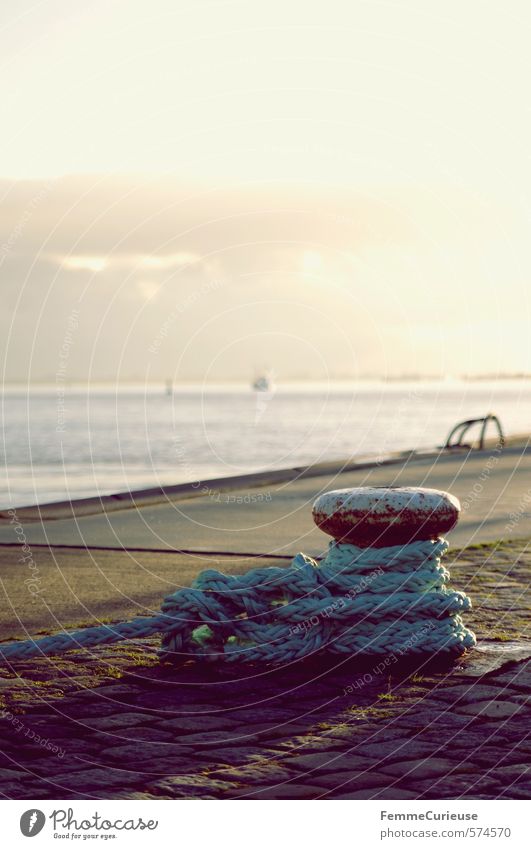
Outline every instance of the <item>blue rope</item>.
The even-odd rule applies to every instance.
[[[234,662],[286,663],[324,650],[339,654],[420,654],[442,652],[458,655],[475,645],[475,635],[464,626],[460,614],[471,608],[469,596],[447,588],[449,573],[439,562],[449,546],[444,540],[414,542],[408,545],[383,548],[362,548],[332,541],[327,556],[319,563],[304,554],[297,554],[288,568],[271,567],[251,570],[240,576],[227,575],[215,570],[206,570],[195,579],[191,587],[178,590],[163,600],[160,614],[113,625],[105,625],[0,646],[0,656],[7,660],[22,660],[151,636],[162,632],[161,658],[172,661],[196,658]]]

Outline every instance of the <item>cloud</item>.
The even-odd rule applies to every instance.
[[[146,280],[142,279],[137,281],[136,286],[136,290],[140,295],[143,298],[147,301],[157,296],[159,292],[161,287],[161,283],[151,280]]]
[[[148,269],[156,271],[163,271],[187,266],[200,261],[200,256],[182,251],[177,253],[151,255],[123,254],[119,253],[105,256],[72,254],[65,256],[53,255],[49,257],[50,261],[68,270],[90,271],[94,273],[98,273],[107,269]]]
[[[280,380],[303,375],[320,379],[417,370],[429,373],[495,370],[498,362],[508,370],[523,371],[529,367],[529,344],[518,323],[528,313],[527,266],[516,246],[514,221],[504,215],[507,232],[513,235],[513,254],[507,252],[497,228],[499,209],[492,219],[468,197],[456,194],[451,198],[382,188],[370,198],[336,187],[261,184],[215,189],[136,177],[72,177],[50,182],[4,183],[0,220],[5,245],[0,257],[0,283],[4,307],[0,322],[0,341],[8,380],[54,379],[60,346],[72,309],[79,309],[79,325],[68,363],[70,379],[113,379],[117,373],[131,379],[163,379],[178,370],[181,379],[247,379],[257,360],[274,368]],[[490,321],[505,329],[503,334],[483,336],[473,328]],[[173,317],[168,334],[160,336],[169,316]],[[456,345],[455,322],[464,328]],[[154,355],[152,341],[161,337]]]
[[[105,257],[97,256],[88,256],[73,255],[57,259],[58,263],[67,270],[73,270],[90,271],[96,273],[102,271],[108,266],[108,262]]]

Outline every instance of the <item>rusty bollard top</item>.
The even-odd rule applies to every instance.
[[[323,494],[315,501],[312,512],[315,523],[325,532],[340,542],[346,542],[362,547],[382,547],[407,544],[417,540],[435,539],[452,529],[457,522],[460,510],[460,504],[457,498],[446,492],[427,488],[403,487],[358,487],[349,489],[334,490]]]

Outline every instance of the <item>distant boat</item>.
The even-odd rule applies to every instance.
[[[270,381],[268,377],[264,375],[257,377],[253,382],[252,387],[255,391],[259,391],[263,392],[270,391],[271,387]]]
[[[166,380],[166,385],[165,392],[167,396],[172,396],[173,394],[173,382],[170,378]]]
[[[252,383],[252,390],[259,392],[274,392],[275,388],[274,382],[272,374],[268,373],[262,373],[256,377]]]

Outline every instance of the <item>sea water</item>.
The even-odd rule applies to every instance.
[[[461,419],[497,413],[507,434],[529,433],[531,422],[531,396],[529,380],[472,381],[448,381],[434,382],[360,382],[353,384],[318,384],[279,385],[261,393],[238,385],[175,386],[170,394],[162,385],[69,387],[57,386],[7,387],[1,395],[3,427],[1,507],[18,506],[240,474],[352,457],[381,457],[394,450],[429,448],[443,444],[451,427]]]

